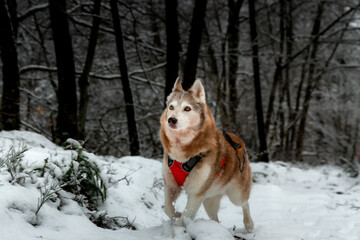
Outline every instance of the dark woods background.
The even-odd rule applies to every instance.
[[[86,148],[98,154],[111,154],[116,156],[141,154],[148,157],[161,158],[162,150],[159,138],[159,119],[164,107],[164,101],[178,75],[182,76],[184,89],[190,87],[196,76],[202,78],[207,92],[207,101],[213,112],[219,127],[236,133],[244,139],[252,156],[267,161],[267,152],[272,159],[305,161],[316,163],[340,161],[351,162],[355,155],[358,144],[360,119],[360,83],[359,79],[360,61],[360,10],[358,1],[260,0],[256,1],[232,0],[149,0],[145,1],[109,0],[84,1],[80,0],[0,0],[0,45],[2,70],[0,74],[2,90],[1,109],[1,128],[5,130],[22,129],[38,132],[59,143],[70,137],[84,140]]]

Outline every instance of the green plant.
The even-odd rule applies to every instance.
[[[47,165],[49,160],[49,158],[45,158],[47,159],[44,159],[44,166],[41,168],[35,168],[34,171],[36,171],[40,172],[40,177],[44,177],[46,170],[49,169]]]
[[[71,141],[67,141],[68,145],[67,147],[71,149],[75,150],[76,154],[73,158],[69,168],[63,176],[60,182],[64,185],[63,189],[76,195],[76,200],[82,205],[86,204],[90,207],[94,207],[99,199],[104,202],[106,198],[107,189],[103,180],[100,174],[100,170],[96,163],[89,160],[86,154],[86,150],[77,142],[73,140],[69,140]]]

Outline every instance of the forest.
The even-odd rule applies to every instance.
[[[182,77],[183,89],[188,89],[196,78],[200,78],[205,86],[207,101],[214,115],[218,128],[237,133],[245,142],[252,160],[268,161],[272,159],[315,164],[333,163],[351,166],[360,145],[359,137],[360,129],[360,2],[355,0],[331,1],[319,0],[312,1],[304,0],[163,0],[22,0],[0,0],[0,42],[1,130],[27,130],[41,134],[57,144],[61,144],[68,138],[82,140],[86,149],[98,155],[112,155],[116,156],[137,155],[159,159],[163,156],[159,135],[159,120],[165,105],[165,100],[178,76]]]

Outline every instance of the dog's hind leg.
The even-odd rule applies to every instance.
[[[247,200],[246,203],[241,206],[243,211],[243,222],[245,227],[248,232],[252,232],[252,231],[254,228],[254,224],[250,214],[250,210],[249,205]]]
[[[245,227],[248,232],[252,232],[252,231],[254,228],[254,224],[250,214],[250,210],[249,206],[248,201],[247,199],[243,199],[243,197],[240,191],[232,190],[234,191],[228,191],[227,194],[232,203],[238,206],[241,206],[243,211],[243,222]]]
[[[218,195],[204,200],[203,204],[206,211],[210,219],[215,221],[219,222],[218,216],[218,212],[222,195]]]

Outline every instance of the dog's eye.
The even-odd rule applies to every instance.
[[[188,111],[187,112],[191,111],[191,108],[188,106],[187,105],[184,109],[184,111]]]
[[[170,109],[171,111],[175,109],[174,108],[173,105],[170,105],[169,107],[169,111]]]

